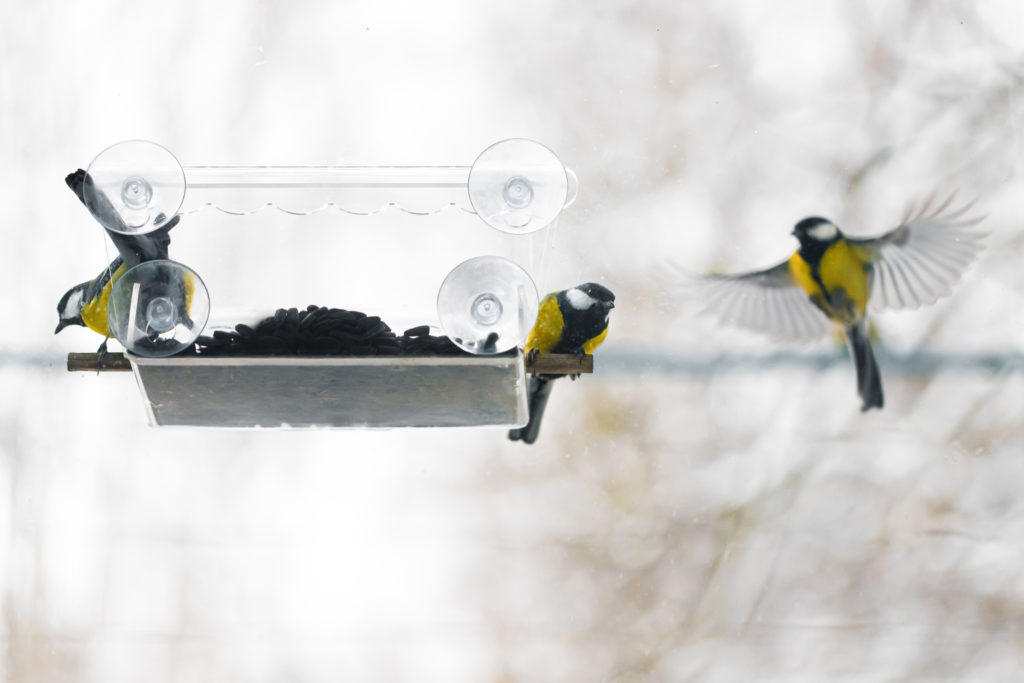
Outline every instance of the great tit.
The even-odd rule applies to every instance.
[[[73,325],[86,327],[107,338],[110,334],[107,312],[107,305],[112,287],[127,269],[122,258],[119,256],[94,279],[74,286],[63,295],[57,307],[59,319],[55,334],[60,332],[66,327]]]
[[[790,340],[805,340],[823,337],[836,323],[844,330],[856,370],[858,391],[863,411],[884,406],[881,378],[868,335],[867,310],[916,308],[946,296],[982,248],[985,235],[974,228],[984,217],[966,217],[973,203],[951,210],[952,195],[936,207],[933,197],[924,202],[919,210],[909,209],[898,227],[877,237],[847,238],[835,224],[822,217],[809,217],[797,222],[792,232],[799,242],[799,249],[787,260],[765,270],[733,275],[712,275],[699,278],[706,309],[725,322]]]
[[[100,215],[96,216],[114,243],[119,253],[118,257],[94,279],[74,286],[63,295],[57,307],[59,319],[55,334],[71,325],[84,326],[104,336],[104,340],[99,349],[101,356],[105,354],[110,331],[107,314],[107,305],[112,287],[127,270],[142,262],[168,258],[170,240],[169,231],[178,224],[181,216],[174,216],[162,227],[148,233],[137,235],[127,235],[111,230],[111,226],[123,228],[123,223],[105,195],[97,193]],[[85,205],[85,187],[92,181],[87,173],[80,169],[65,178],[65,183]]]
[[[101,364],[107,350],[107,342],[111,334],[108,318],[108,302],[113,287],[128,269],[120,255],[94,279],[74,286],[63,295],[57,307],[59,319],[55,334],[72,325],[83,326],[104,336],[104,340],[98,350]],[[196,283],[190,274],[186,274],[185,278],[175,283],[168,282],[165,276],[143,283],[140,290],[143,300],[154,295],[146,290],[158,292],[162,296],[169,293],[173,300],[182,302],[183,306],[178,310],[183,322],[188,322]]]
[[[542,354],[554,353],[565,354],[591,354],[604,340],[608,331],[609,313],[615,306],[615,296],[609,289],[597,283],[585,283],[576,287],[547,294],[540,302],[537,319],[527,339],[524,350],[533,359]],[[510,440],[532,444],[538,437],[544,410],[553,386],[553,381],[561,375],[533,375],[530,380],[529,399],[529,423],[523,427],[510,430],[508,436]]]

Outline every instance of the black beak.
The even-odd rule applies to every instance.
[[[615,304],[613,301],[609,301],[604,304],[606,309],[610,310],[615,308]]]
[[[77,324],[84,326],[80,319],[65,319],[61,318],[56,328],[54,334],[58,334],[66,327]]]

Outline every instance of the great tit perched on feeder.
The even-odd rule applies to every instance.
[[[930,197],[918,211],[909,210],[897,228],[876,237],[851,239],[826,218],[810,217],[797,222],[792,232],[800,246],[788,259],[769,269],[741,274],[697,277],[705,308],[727,323],[782,338],[801,341],[825,336],[836,324],[844,331],[855,366],[862,411],[884,406],[881,378],[869,338],[867,313],[869,302],[873,310],[915,308],[932,303],[947,295],[982,248],[985,235],[974,228],[984,217],[965,217],[973,203],[951,210],[953,195],[936,207]]]
[[[107,305],[112,287],[127,269],[119,255],[114,261],[92,280],[76,285],[64,294],[57,306],[59,321],[54,334],[71,325],[79,325],[90,329],[107,338],[111,335],[107,315]]]
[[[591,355],[607,336],[610,312],[615,306],[615,296],[609,289],[597,283],[585,283],[576,287],[547,294],[540,302],[537,319],[527,339],[524,350],[531,359],[535,360],[537,356],[549,353]],[[510,430],[508,436],[510,440],[533,444],[538,437],[544,410],[553,386],[553,381],[561,375],[542,375],[531,376],[529,392],[529,423],[523,427]]]
[[[129,269],[143,262],[168,258],[170,240],[169,231],[178,224],[181,216],[174,216],[163,227],[145,234],[133,235],[122,234],[110,229],[111,224],[116,226],[120,219],[111,205],[108,212],[102,209],[110,203],[100,192],[101,215],[96,216],[114,243],[119,255],[94,279],[74,286],[63,295],[57,306],[59,320],[55,334],[72,325],[84,326],[104,336],[104,340],[99,349],[101,357],[106,354],[107,340],[111,335],[107,313],[107,305],[112,288],[119,278]],[[84,187],[89,180],[85,171],[80,169],[65,178],[66,183],[84,205],[85,204]]]

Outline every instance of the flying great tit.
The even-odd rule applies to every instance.
[[[533,359],[540,355],[549,353],[589,355],[604,341],[608,331],[609,313],[615,306],[615,296],[609,289],[597,283],[585,283],[576,287],[547,294],[540,302],[537,319],[527,339],[524,351]],[[532,444],[538,437],[544,410],[553,386],[552,382],[561,375],[533,375],[530,380],[529,401],[529,423],[523,427],[510,430],[508,436],[510,440]]]
[[[725,322],[789,340],[807,340],[824,336],[836,323],[844,330],[856,370],[858,391],[863,411],[884,406],[881,378],[868,336],[867,310],[918,308],[946,296],[981,250],[984,234],[974,229],[985,217],[965,217],[973,203],[951,210],[953,195],[936,207],[931,197],[917,211],[909,210],[897,228],[876,237],[855,239],[847,237],[830,220],[813,216],[797,222],[792,233],[799,242],[799,249],[788,259],[769,269],[742,274],[704,276],[697,281],[706,309]]]

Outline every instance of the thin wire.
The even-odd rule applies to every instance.
[[[609,348],[605,345],[595,353],[595,374],[602,376],[643,375],[709,377],[715,375],[742,373],[756,374],[797,369],[819,371],[850,366],[851,362],[845,351],[804,353],[800,352],[779,352],[766,355],[753,355],[735,351],[724,352],[690,351],[657,347],[647,348]],[[919,351],[904,353],[892,353],[877,348],[875,353],[884,375],[925,378],[948,372],[967,374],[1011,374],[1024,372],[1024,353],[1009,351],[962,353]],[[0,348],[0,365],[34,367],[63,366],[64,357],[16,348]]]
[[[704,377],[737,372],[760,373],[790,370],[794,368],[816,371],[849,366],[851,361],[846,351],[805,353],[799,352],[778,352],[766,355],[750,355],[735,351],[725,352],[690,351],[657,347],[631,349],[602,347],[595,354],[595,374],[633,375],[689,376]],[[877,348],[875,354],[884,376],[896,376],[926,378],[945,372],[976,374],[1000,374],[1024,372],[1024,354],[1011,351],[960,353],[917,351],[906,353],[893,353]]]

